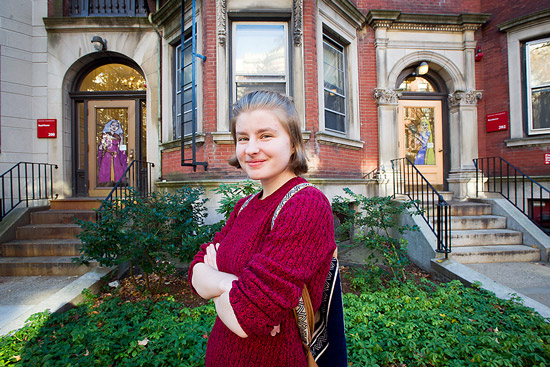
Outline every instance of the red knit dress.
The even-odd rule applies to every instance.
[[[218,317],[208,340],[206,355],[206,366],[226,367],[265,367],[308,366],[292,310],[297,305],[304,283],[308,288],[314,309],[320,306],[324,282],[328,272],[332,255],[335,249],[333,219],[330,204],[324,194],[314,187],[306,187],[295,194],[284,206],[278,215],[272,230],[271,221],[274,211],[286,193],[294,186],[307,181],[302,178],[293,178],[271,195],[260,201],[257,196],[238,214],[244,200],[239,201],[224,228],[213,238],[213,243],[220,243],[217,255],[217,264],[220,271],[235,274],[239,279],[235,281],[229,295],[230,301],[239,324],[247,334],[248,338],[241,338],[230,331]],[[204,244],[191,264],[188,278],[190,282],[194,265],[203,260],[208,243]],[[281,332],[274,337],[269,332],[278,324]]]

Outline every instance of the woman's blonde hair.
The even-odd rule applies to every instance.
[[[235,144],[237,143],[236,136],[236,122],[239,116],[243,113],[258,110],[267,110],[273,112],[290,137],[290,141],[294,151],[289,161],[289,167],[297,176],[308,172],[307,158],[301,132],[300,120],[291,97],[272,91],[254,91],[243,96],[238,102],[233,105],[233,111],[232,118],[230,122],[230,130]],[[233,156],[229,161],[230,165],[241,169],[241,167],[236,156]]]

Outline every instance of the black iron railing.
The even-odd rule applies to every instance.
[[[139,160],[134,160],[129,165],[119,180],[115,184],[113,188],[106,198],[98,211],[99,214],[105,207],[105,202],[114,203],[130,196],[147,197],[151,196],[153,186],[152,169],[155,165],[153,163]]]
[[[147,16],[148,12],[147,0],[66,0],[67,2],[68,16],[73,17],[100,16]]]
[[[548,234],[550,234],[550,191],[504,159],[498,156],[491,157],[479,158],[473,160],[476,170],[476,183],[477,191],[476,195],[481,191],[499,193],[531,220],[536,225]],[[486,180],[486,182],[479,183],[479,179]]]
[[[53,188],[53,169],[57,169],[58,165],[43,163],[19,162],[12,167],[0,176],[2,195],[0,206],[1,220],[15,208],[23,202],[28,207],[30,201],[45,199],[54,199]]]
[[[421,210],[424,219],[437,238],[437,252],[444,253],[446,258],[451,251],[451,207],[439,192],[434,188],[413,163],[408,158],[392,159],[394,194],[405,195],[410,199],[414,201],[417,208]]]

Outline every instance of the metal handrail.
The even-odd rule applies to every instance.
[[[53,168],[58,169],[58,165],[45,163],[19,162],[5,172],[0,176],[2,195],[0,205],[0,221],[4,219],[8,214],[20,204],[24,202],[29,207],[29,201],[45,199],[53,199],[57,197],[57,193],[54,198],[53,189]]]
[[[472,159],[476,168],[476,197],[480,191],[499,193],[526,216],[543,231],[550,235],[550,217],[545,218],[542,208],[546,201],[550,201],[550,190],[546,188],[500,156],[495,156]],[[483,185],[479,184],[480,175],[487,178],[487,183]],[[548,228],[542,225],[543,222],[548,222]],[[540,208],[538,213],[533,209]],[[521,190],[518,190],[518,186],[521,186]]]
[[[418,169],[410,159],[406,158],[392,159],[394,198],[396,194],[405,195],[414,201],[416,207],[422,211],[422,216],[430,228],[437,238],[437,252],[444,253],[446,259],[451,251],[451,206],[424,176]]]
[[[136,195],[140,197],[147,197],[151,196],[153,184],[151,172],[154,165],[154,163],[138,160],[133,160],[121,176],[105,199],[103,201],[98,211],[99,214],[105,207],[105,204],[117,202],[129,196],[129,194]]]

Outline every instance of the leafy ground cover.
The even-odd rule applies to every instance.
[[[403,283],[387,280],[376,283],[371,282],[367,269],[346,267],[342,269],[348,350],[350,366],[382,366],[386,367],[427,366],[550,366],[550,326],[542,317],[515,301],[503,301],[480,289],[467,288],[456,282],[438,284],[417,268],[410,266],[407,270],[410,280]],[[208,336],[216,316],[212,305],[197,298],[189,291],[184,274],[166,279],[161,293],[147,297],[128,280],[123,280],[118,288],[110,288],[98,296],[89,296],[86,302],[63,314],[35,314],[23,328],[12,335],[0,338],[0,366],[202,366]]]

